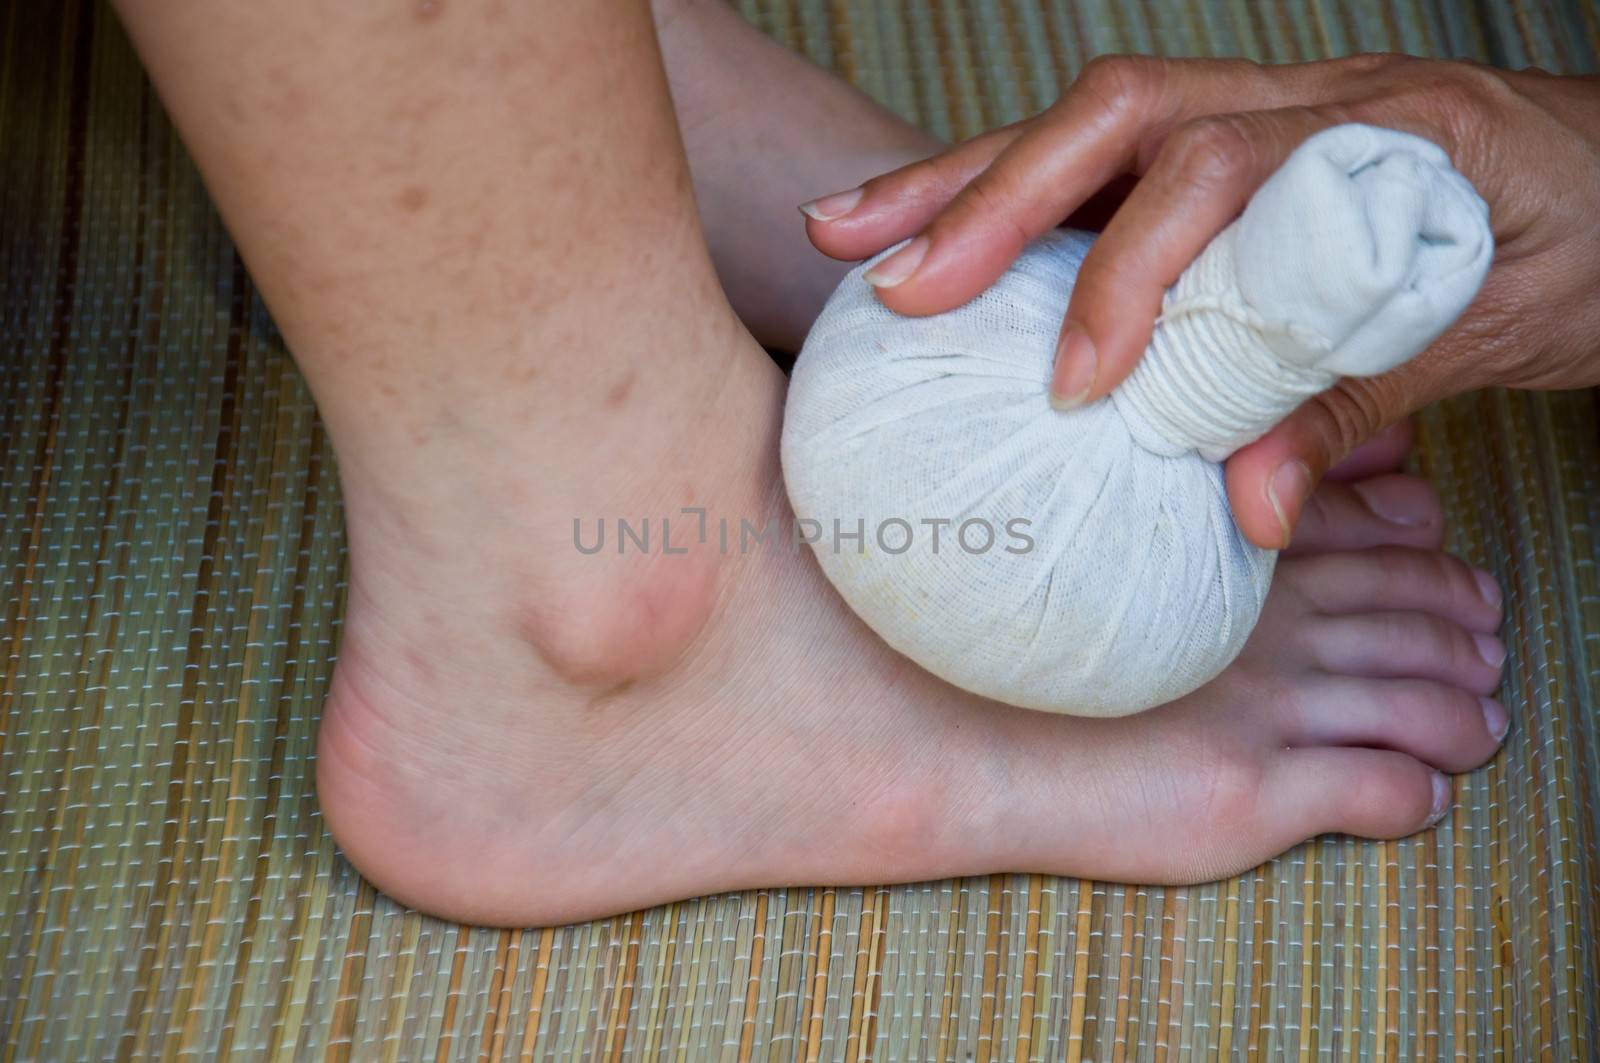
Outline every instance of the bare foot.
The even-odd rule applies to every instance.
[[[1017,868],[1153,881],[1204,879],[1247,866],[1319,831],[1400,836],[1435,819],[1450,794],[1440,770],[1465,770],[1492,755],[1505,716],[1478,697],[1494,687],[1497,608],[1479,595],[1473,572],[1438,553],[1437,503],[1406,477],[1328,488],[1301,545],[1350,551],[1286,561],[1261,628],[1237,666],[1190,699],[1132,719],[1087,722],[994,706],[947,687],[888,650],[847,611],[805,551],[773,545],[722,553],[714,519],[786,519],[776,454],[784,380],[730,308],[710,263],[648,13],[638,6],[455,4],[267,8],[240,0],[123,3],[119,7],[313,390],[338,455],[352,559],[344,640],[319,740],[319,797],[333,835],[358,868],[395,897],[446,917],[503,924],[554,923],[721,889],[783,883],[878,882]],[[651,518],[653,548],[588,555],[575,547],[572,523]],[[700,505],[714,521],[707,543],[685,544],[686,519],[667,553],[658,523]]]
[[[397,531],[382,566],[357,566],[339,666],[319,745],[319,792],[329,824],[351,860],[385,892],[425,910],[476,923],[549,923],[592,917],[711,891],[781,884],[888,882],[1003,870],[1025,870],[1149,882],[1200,881],[1243,870],[1320,831],[1389,838],[1417,831],[1443,814],[1451,791],[1442,771],[1466,771],[1491,757],[1505,731],[1505,711],[1487,698],[1499,680],[1498,601],[1484,577],[1441,552],[1399,545],[1284,559],[1260,626],[1238,662],[1194,696],[1138,717],[1106,721],[1060,718],[987,703],[942,684],[888,650],[842,607],[808,555],[786,546],[718,557],[714,500],[709,545],[682,556],[652,555],[566,559],[592,593],[542,617],[522,581],[485,577],[525,566],[522,544],[488,540],[478,514],[450,514],[436,534],[472,542],[471,552],[428,556]],[[1430,535],[1375,519],[1346,488],[1330,486],[1320,504],[1341,512],[1301,537],[1357,546]],[[1388,497],[1388,511],[1438,520],[1427,490],[1411,477],[1387,477],[1362,488]],[[782,514],[769,447],[762,461],[770,509],[749,519]],[[679,508],[644,500],[633,512],[679,517]],[[593,546],[597,514],[584,514],[584,544]],[[692,543],[695,520],[673,526]]]

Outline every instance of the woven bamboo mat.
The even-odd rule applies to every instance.
[[[1189,889],[1131,888],[1034,876],[1003,876],[888,888],[774,890],[703,898],[589,924],[522,933],[468,929],[413,915],[366,887],[329,844],[312,793],[313,733],[337,646],[345,566],[338,493],[330,454],[307,395],[118,28],[104,7],[15,1],[0,10],[0,561],[5,590],[0,693],[0,1058],[49,1059],[263,1056],[403,1059],[492,1057],[1137,1058],[1197,1053],[1592,1058],[1600,1051],[1600,719],[1600,425],[1594,395],[1483,395],[1455,401],[1424,416],[1421,462],[1446,497],[1456,548],[1508,587],[1506,700],[1515,722],[1505,753],[1459,785],[1460,803],[1435,833],[1387,845],[1323,838],[1232,881]],[[745,0],[757,23],[945,136],[966,136],[1047,103],[1089,55],[1114,50],[1288,59],[1382,48],[1592,72],[1600,49],[1600,16],[1590,4],[1252,2]]]

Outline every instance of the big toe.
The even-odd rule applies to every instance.
[[[1276,758],[1264,781],[1263,814],[1272,817],[1267,828],[1289,844],[1318,834],[1334,832],[1369,838],[1399,838],[1438,823],[1448,810],[1452,794],[1451,779],[1412,756],[1392,750],[1324,747],[1286,750]]]

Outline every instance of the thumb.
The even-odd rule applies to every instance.
[[[1404,368],[1378,377],[1343,379],[1333,388],[1308,400],[1260,439],[1235,452],[1226,462],[1228,497],[1236,521],[1248,540],[1267,549],[1285,548],[1304,507],[1321,478],[1353,450],[1422,406]]]

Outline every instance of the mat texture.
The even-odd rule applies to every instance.
[[[414,915],[366,887],[328,841],[312,790],[313,732],[337,647],[345,567],[338,492],[330,453],[306,393],[115,21],[103,6],[16,0],[0,10],[0,557],[5,592],[0,670],[0,1058],[339,1057],[398,1059],[495,1057],[1136,1058],[1202,1054],[1594,1058],[1600,1050],[1600,856],[1596,841],[1600,796],[1600,444],[1594,395],[1475,395],[1424,416],[1421,461],[1446,498],[1456,548],[1508,588],[1506,700],[1515,722],[1504,754],[1459,784],[1460,802],[1436,832],[1385,845],[1327,837],[1229,882],[1188,889],[1129,888],[1035,876],[1002,876],[889,888],[773,890],[698,899],[595,923],[537,931],[470,930]],[[966,136],[1044,106],[1091,54],[1116,50],[1288,60],[1379,48],[1593,72],[1600,49],[1600,17],[1591,3],[1323,2],[745,0],[755,22],[944,136]]]

